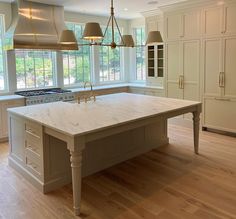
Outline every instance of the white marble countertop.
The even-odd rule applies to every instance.
[[[13,100],[20,99],[24,99],[25,97],[18,95],[2,95],[4,96],[0,96],[0,101]]]
[[[144,83],[121,83],[119,84],[112,84],[104,85],[94,86],[93,89],[96,90],[100,90],[116,88],[129,87],[141,88],[154,89],[161,90],[165,89],[163,87],[153,86],[148,85]],[[19,95],[9,94],[2,94],[4,95],[0,95],[0,101],[4,101],[11,100],[22,99],[26,97],[24,97]],[[65,89],[71,90],[71,91],[76,93],[77,92],[89,91],[90,89],[88,86],[85,90],[83,87],[79,87],[75,88],[62,88]]]
[[[105,85],[93,86],[93,90],[97,90],[110,89],[115,88],[130,87],[145,88],[154,89],[158,89],[163,90],[164,88],[162,87],[146,85],[145,83],[121,83],[119,84],[113,84]],[[79,92],[83,91],[90,90],[90,87],[88,87],[85,89],[82,87],[78,87],[80,88],[68,88],[68,90],[71,90],[73,92]]]
[[[125,93],[118,94],[114,94],[101,96],[97,97],[96,102],[92,102],[77,104],[79,103],[58,102],[14,108],[8,109],[9,112],[16,114],[51,128],[65,134],[73,136],[77,135],[81,135],[112,127],[129,122],[167,112],[199,104],[199,102],[197,102],[165,98]]]

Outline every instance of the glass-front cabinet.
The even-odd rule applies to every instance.
[[[147,46],[147,84],[152,85],[163,86],[164,68],[164,45],[163,43],[159,43],[157,44],[151,44]]]

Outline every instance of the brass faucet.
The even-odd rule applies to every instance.
[[[84,84],[84,88],[85,90],[88,84],[90,86],[90,90],[89,93],[84,93],[86,94],[80,97],[79,95],[78,99],[78,103],[82,102],[83,100],[86,104],[87,102],[87,101],[91,100],[91,98],[95,101],[96,101],[96,97],[93,90],[93,86],[91,82],[90,81],[86,81]]]

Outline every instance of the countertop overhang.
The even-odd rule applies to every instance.
[[[23,117],[41,124],[46,127],[52,128],[57,131],[68,135],[75,136],[86,134],[120,125],[130,122],[154,116],[160,114],[186,108],[192,106],[202,105],[199,102],[157,97],[126,93],[120,93],[118,94],[114,94],[99,96],[95,102],[90,102],[78,104],[79,103],[58,102],[36,105],[13,108],[8,109],[8,112],[19,115]]]

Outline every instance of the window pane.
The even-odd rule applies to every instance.
[[[54,59],[54,52],[49,51],[31,50],[15,50],[16,60],[16,69],[17,83],[17,87],[18,89],[29,88],[34,88],[49,87],[54,85],[53,81],[54,73],[54,67],[53,63]]]
[[[136,49],[136,80],[145,80],[146,75],[145,74],[145,47],[143,46],[145,43],[145,29],[143,28],[135,28],[134,31],[135,41],[137,46]]]
[[[0,15],[0,90],[4,90],[5,88],[5,82],[6,70],[5,55],[5,51],[3,51],[3,45],[4,29],[4,22],[3,22],[4,20],[2,15]]]
[[[69,85],[80,84],[81,82],[90,81],[90,70],[91,72],[90,65],[90,46],[81,46],[78,51],[67,51],[63,52],[63,63],[64,81],[64,85]],[[74,31],[78,44],[83,43],[85,42],[81,39],[82,37],[84,26],[80,24],[72,23],[67,23],[67,28],[73,31]]]
[[[110,46],[102,46],[101,45],[99,54],[100,70],[100,75],[99,73],[100,82],[119,81],[121,80],[121,64],[120,55],[121,51],[119,46],[112,50]],[[111,41],[112,31],[110,27],[107,30],[107,31],[106,35],[104,39],[104,43],[111,43]],[[115,30],[115,41],[117,44],[121,41],[118,30],[116,28]],[[103,33],[105,30],[105,28],[103,28]]]

